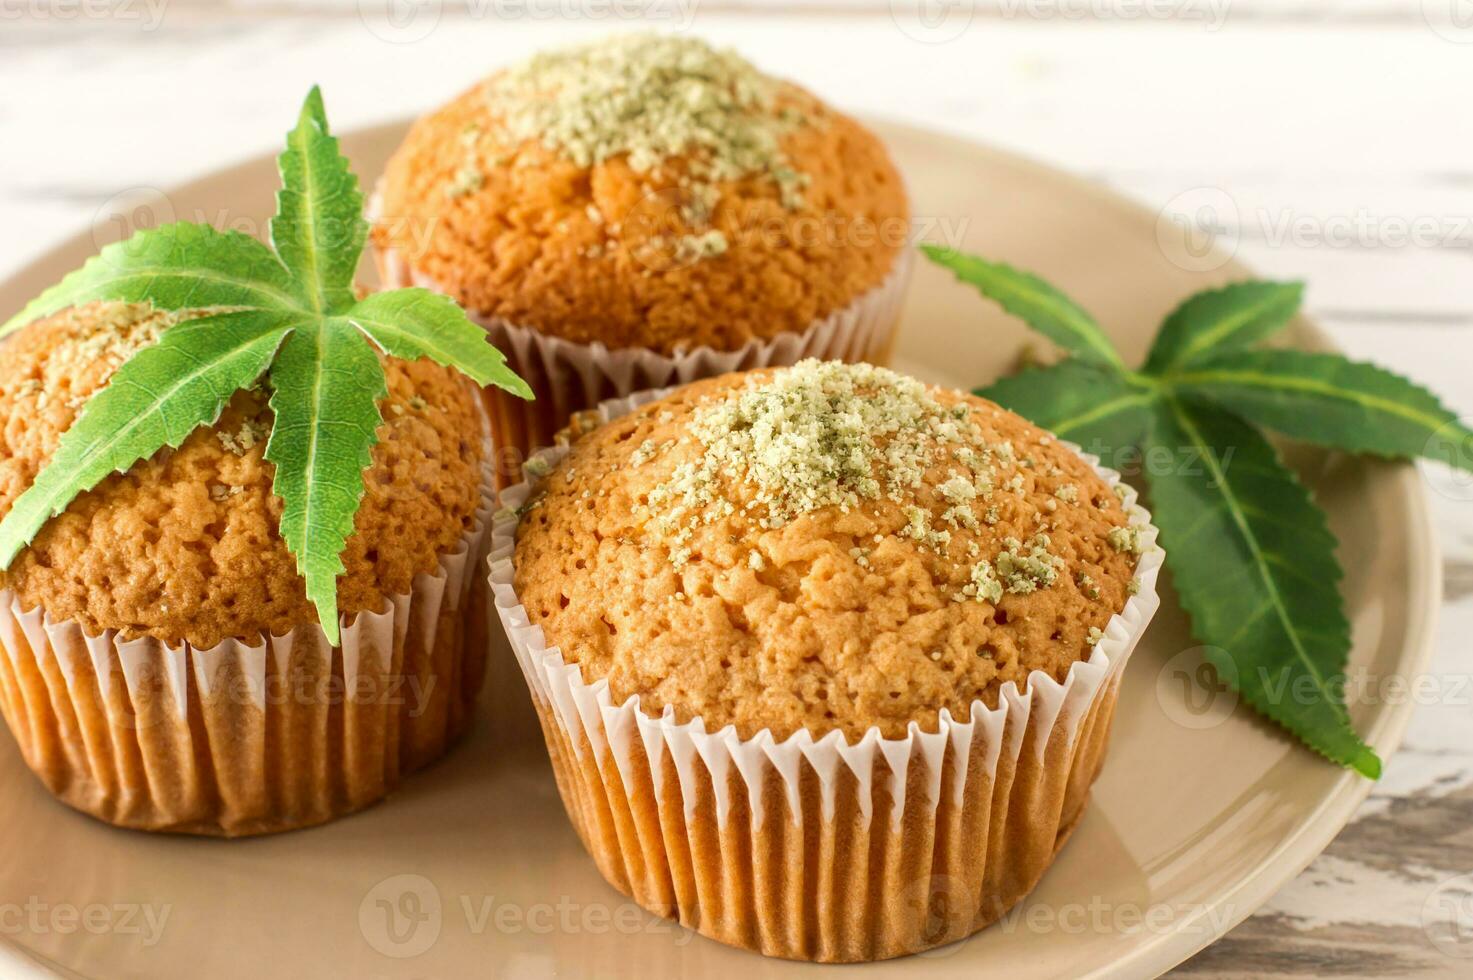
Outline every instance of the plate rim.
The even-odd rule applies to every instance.
[[[1288,883],[1299,876],[1343,830],[1377,782],[1343,768],[1335,784],[1306,816],[1303,830],[1283,842],[1216,899],[1179,923],[1179,928],[1139,945],[1122,958],[1082,975],[1081,979],[1161,975],[1217,941],[1250,916]],[[1393,472],[1407,512],[1407,531],[1414,535],[1408,552],[1424,559],[1409,569],[1408,595],[1414,616],[1408,616],[1404,652],[1397,669],[1410,675],[1425,674],[1432,660],[1443,591],[1443,565],[1420,462],[1374,461],[1362,456],[1368,465],[1384,466]],[[981,152],[1011,161],[1021,169],[1070,184],[1076,192],[1138,220],[1155,220],[1148,206],[1108,186],[1053,164],[964,135],[875,114],[863,114],[863,120],[882,130],[901,131],[914,138],[950,143],[966,151]],[[1416,706],[1407,703],[1381,714],[1372,728],[1359,734],[1388,765],[1401,744]],[[1309,314],[1297,313],[1295,323],[1329,352],[1344,353],[1343,349]],[[1194,925],[1225,905],[1233,910],[1220,931],[1194,929]],[[1235,275],[1253,276],[1253,268],[1233,257],[1221,267]]]
[[[1345,769],[1303,821],[1301,830],[1282,840],[1274,850],[1171,931],[1153,935],[1110,962],[1079,975],[1083,978],[1158,976],[1225,936],[1304,870],[1338,836],[1377,783]],[[1405,507],[1409,554],[1421,557],[1408,568],[1409,612],[1397,670],[1410,675],[1425,673],[1433,656],[1443,588],[1442,560],[1420,464],[1366,459],[1366,464],[1386,468],[1395,478],[1394,486]],[[883,114],[861,112],[856,115],[889,142],[891,133],[921,143],[943,143],[962,154],[983,154],[1006,163],[1026,174],[1069,185],[1074,192],[1133,221],[1154,221],[1149,206],[1107,185],[1057,165],[944,128],[932,128]],[[91,252],[96,250],[91,227],[51,239],[44,251],[0,277],[0,291],[19,280],[31,279],[93,238]],[[1362,737],[1388,763],[1400,746],[1416,706],[1408,702],[1383,711]],[[161,189],[166,196],[190,197],[199,185],[275,159],[275,150],[241,155]],[[41,959],[9,936],[0,934],[0,965],[38,975],[76,976],[63,965]],[[405,132],[416,117],[401,116],[342,129],[334,134],[346,144]],[[1341,348],[1311,317],[1300,312],[1294,323],[1316,344],[1340,353]],[[1235,276],[1253,276],[1253,270],[1234,256],[1219,269]],[[1226,906],[1232,913],[1224,919],[1210,915]],[[1194,928],[1210,916],[1215,929]]]

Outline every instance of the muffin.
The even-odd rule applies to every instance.
[[[175,450],[164,450],[75,498],[0,575],[0,707],[28,765],[56,797],[84,812],[121,827],[234,836],[315,825],[373,803],[394,788],[401,776],[438,758],[466,727],[484,667],[486,594],[475,582],[490,514],[483,413],[475,386],[436,364],[385,359],[389,393],[339,587],[342,646],[330,647],[277,527],[283,506],[270,489],[274,468],[262,458],[273,420],[263,392],[238,391],[213,427],[199,427]],[[132,352],[151,342],[176,318],[134,305],[92,305],[36,322],[9,337],[0,367],[0,515],[31,484],[86,401]]]
[[[839,963],[895,957],[964,937],[996,919],[1034,886],[1079,819],[1101,764],[1123,665],[1156,606],[1154,531],[1128,488],[1044,431],[984,400],[927,386],[879,367],[807,360],[791,368],[738,373],[606,406],[607,423],[533,465],[534,480],[505,492],[493,535],[492,576],[498,609],[534,696],[566,809],[604,876],[640,903],[714,939],[774,956]]]
[[[376,261],[385,286],[423,285],[448,293],[482,323],[538,397],[531,403],[488,392],[502,473],[514,477],[532,446],[546,445],[571,414],[609,398],[744,368],[793,363],[806,356],[882,362],[888,355],[909,263],[909,212],[903,184],[882,143],[865,128],[795,85],[766,76],[738,56],[689,37],[632,34],[543,54],[494,75],[416,124],[388,164],[373,206]]]

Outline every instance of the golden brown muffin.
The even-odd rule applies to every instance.
[[[272,422],[265,393],[238,392],[214,427],[196,430],[177,450],[161,452],[77,497],[63,514],[50,521],[0,577],[0,586],[14,591],[28,608],[40,605],[55,619],[77,619],[93,634],[107,629],[205,648],[229,637],[253,639],[317,620],[293,561],[277,531],[283,503],[270,490],[274,469],[263,457]],[[342,614],[380,609],[388,595],[408,593],[414,575],[431,571],[469,528],[480,503],[481,432],[475,397],[461,376],[430,362],[384,358],[389,392],[361,507],[343,557],[346,570],[338,584]],[[91,394],[102,387],[133,350],[153,340],[172,319],[143,307],[91,306],[57,315],[23,330],[6,345],[0,376],[0,516],[33,481]]]
[[[883,282],[908,238],[908,208],[901,180],[881,143],[867,129],[792,84],[768,78],[737,57],[690,38],[636,34],[542,55],[487,80],[417,123],[386,169],[373,239],[471,310],[576,342],[670,352],[704,346],[731,351],[752,340],[805,329]]]
[[[855,740],[874,725],[887,737],[900,737],[912,720],[931,730],[942,707],[964,720],[974,699],[995,707],[1001,687],[1039,669],[1061,682],[1074,662],[1086,658],[1131,588],[1137,554],[1120,499],[1079,456],[1040,429],[982,399],[924,386],[882,369],[807,361],[793,369],[729,375],[693,385],[596,430],[575,444],[522,521],[516,552],[516,586],[532,622],[591,678],[608,678],[615,704],[636,693],[651,714],[671,706],[682,721],[700,715],[710,731],[732,723],[743,738],[767,728],[779,741],[803,728],[817,737],[835,729]]]
[[[255,390],[236,393],[216,424],[100,483],[47,523],[0,577],[0,706],[29,766],[64,803],[122,827],[232,836],[272,832],[318,824],[378,801],[407,773],[438,758],[467,727],[484,665],[484,588],[476,571],[488,492],[483,475],[483,422],[474,385],[435,364],[384,359],[389,392],[339,586],[339,607],[347,621],[339,647],[330,647],[279,532],[282,504],[270,491],[274,467],[262,458],[273,420],[265,396]],[[7,339],[0,369],[0,515],[31,485],[84,405],[134,351],[152,342],[177,319],[143,307],[112,304],[77,308],[30,325]]]
[[[837,963],[888,958],[955,941],[993,922],[1035,885],[1078,822],[1103,761],[1125,662],[1157,604],[1153,586],[1160,560],[1144,512],[1073,450],[999,406],[868,366],[806,360],[791,368],[734,374],[697,383],[621,416],[627,401],[575,442],[555,467],[531,466],[532,482],[507,493],[517,507],[498,516],[492,575],[500,613],[533,695],[567,811],[603,875],[638,902],[712,938],[775,956]]]

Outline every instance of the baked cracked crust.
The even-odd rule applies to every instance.
[[[817,737],[837,729],[852,740],[874,725],[887,737],[901,737],[911,721],[932,730],[942,707],[964,720],[975,698],[993,707],[1003,685],[1039,669],[1061,682],[1074,662],[1087,658],[1096,638],[1133,591],[1138,542],[1119,497],[1084,460],[1043,430],[983,399],[931,387],[923,397],[940,406],[933,428],[955,417],[987,459],[968,471],[954,451],[928,458],[914,482],[875,494],[834,504],[808,492],[801,469],[779,460],[766,487],[730,455],[706,470],[711,480],[695,478],[711,455],[712,411],[784,372],[736,373],[689,386],[582,436],[524,511],[515,552],[515,588],[533,623],[589,681],[607,677],[616,704],[637,693],[650,714],[671,706],[682,721],[700,715],[709,731],[733,724],[744,739],[766,728],[779,740],[803,728]],[[856,373],[859,389],[896,375],[870,368],[819,365],[819,371]],[[751,442],[752,418],[738,417],[721,432]],[[968,496],[967,483],[993,487],[988,495]],[[771,491],[789,476],[802,492]],[[699,520],[688,519],[692,499],[701,504]]]
[[[0,586],[14,591],[26,608],[42,607],[56,620],[75,619],[92,635],[109,629],[207,648],[230,636],[251,640],[317,620],[293,561],[277,531],[282,502],[270,492],[274,467],[262,458],[272,419],[263,394],[237,392],[215,426],[194,431],[177,450],[161,452],[76,498],[63,514],[50,521],[0,578]],[[472,525],[480,502],[482,439],[476,396],[462,377],[436,364],[383,359],[389,389],[355,530],[342,557],[347,570],[338,583],[342,614],[381,609],[387,596],[409,592],[414,575],[432,571]],[[131,351],[156,337],[171,318],[137,306],[93,305],[59,314],[24,328],[6,342],[0,373],[0,515],[34,480],[90,394],[103,386]]]
[[[377,248],[391,250],[469,309],[579,343],[601,342],[612,348],[643,347],[666,353],[703,346],[732,351],[753,340],[804,329],[884,282],[909,236],[909,210],[902,182],[882,143],[866,128],[793,85],[783,83],[773,110],[797,112],[807,121],[782,137],[782,149],[793,169],[807,175],[801,206],[785,207],[781,188],[758,176],[713,182],[709,221],[687,221],[693,198],[688,161],[672,160],[653,171],[637,172],[623,155],[581,166],[535,139],[507,149],[496,137],[501,120],[482,83],[418,122],[387,165],[372,237]],[[699,252],[714,229],[725,243],[719,254],[687,255],[685,244]],[[464,173],[475,174],[475,187],[457,185]],[[467,148],[467,132],[489,134]]]

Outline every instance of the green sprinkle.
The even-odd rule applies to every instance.
[[[1140,529],[1136,524],[1112,528],[1107,537],[1109,544],[1118,552],[1140,555],[1142,547],[1140,536]]]
[[[1064,560],[1052,555],[1047,550],[1051,542],[1047,535],[1039,534],[1028,540],[1026,553],[1024,544],[1014,537],[1005,540],[1006,549],[998,554],[995,562],[997,573],[1006,585],[1008,592],[1015,594],[1027,594],[1052,585],[1057,579],[1058,569],[1064,565]]]
[[[636,32],[540,54],[491,78],[484,91],[490,109],[502,122],[502,137],[513,143],[535,142],[585,168],[621,156],[636,173],[661,175],[668,161],[681,161],[679,217],[695,232],[677,237],[676,258],[696,262],[726,252],[726,237],[708,228],[720,194],[713,183],[757,176],[773,184],[789,211],[801,207],[810,176],[795,170],[780,146],[784,135],[811,123],[810,117],[790,106],[778,107],[784,84],[764,75],[737,54],[689,37]],[[447,190],[453,198],[476,190],[479,186],[459,177]],[[603,216],[590,206],[590,221],[602,225]]]
[[[797,180],[780,148],[780,136],[804,123],[804,119],[775,111],[780,83],[763,75],[733,51],[718,50],[696,38],[637,32],[540,54],[490,80],[486,93],[513,140],[537,140],[584,167],[624,154],[636,172],[650,172],[670,158],[692,156],[693,173],[713,180],[731,180],[762,173],[780,184]]]
[[[446,193],[449,198],[455,199],[467,196],[481,189],[484,184],[484,175],[472,165],[468,164],[458,170],[453,180],[446,188]]]

